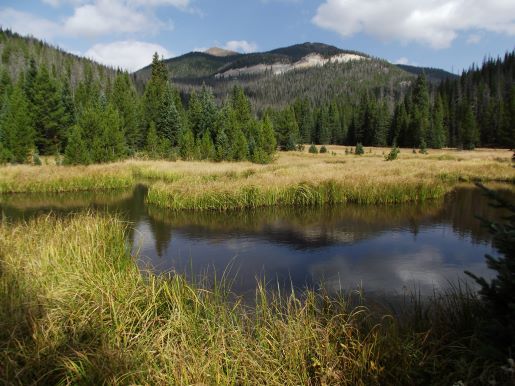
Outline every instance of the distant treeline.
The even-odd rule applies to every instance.
[[[301,98],[281,109],[267,108],[256,114],[242,87],[235,84],[222,102],[217,103],[211,89],[205,86],[188,94],[182,93],[170,83],[167,67],[155,54],[153,59],[151,75],[142,92],[137,92],[131,74],[110,69],[107,74],[87,61],[79,66],[73,57],[59,51],[60,59],[49,68],[46,60],[25,58],[29,64],[18,71],[14,80],[12,69],[12,49],[7,54],[4,40],[2,47],[2,66],[0,72],[0,161],[13,163],[40,162],[39,155],[58,155],[58,161],[70,164],[84,164],[115,161],[136,154],[151,158],[177,159],[242,160],[264,163],[271,161],[278,144],[282,150],[294,150],[304,143],[380,146],[430,147],[437,148],[448,146],[470,149],[480,146],[515,147],[515,51],[500,59],[486,60],[480,69],[473,67],[456,80],[447,80],[436,86],[430,84],[423,73],[402,93],[377,93],[375,88],[363,89],[360,93],[318,102],[309,97]],[[62,67],[62,60],[69,60],[75,72]],[[37,41],[29,40],[34,46],[26,55],[37,53]],[[40,50],[45,53],[50,48],[42,43]]]
[[[360,97],[352,98],[345,96],[326,102],[315,103],[308,97],[298,99],[292,104],[281,110],[268,109],[265,114],[271,116],[281,145],[286,147],[288,142],[353,145],[360,143],[369,146],[392,146],[441,148],[446,146],[469,149],[479,146],[490,146],[511,148],[515,147],[515,51],[506,54],[504,58],[486,60],[480,69],[473,67],[456,80],[446,80],[436,86],[428,82],[425,75],[421,74],[403,96],[392,102],[391,98],[376,94],[371,91],[363,91]]]

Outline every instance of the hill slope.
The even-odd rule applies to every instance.
[[[235,84],[242,85],[257,110],[261,110],[267,107],[278,107],[291,103],[296,97],[305,97],[315,102],[320,102],[343,96],[353,97],[365,90],[394,98],[402,93],[405,88],[410,85],[413,78],[426,69],[409,66],[397,66],[360,52],[346,50],[320,43],[303,43],[259,53],[239,54],[221,56],[198,52],[194,52],[164,61],[175,84],[184,92],[189,93],[205,84],[211,86],[219,100],[225,98]],[[150,75],[150,67],[145,67],[134,74],[140,90]],[[428,69],[428,75],[432,81],[437,82],[453,75],[442,70]]]

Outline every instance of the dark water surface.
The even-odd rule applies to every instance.
[[[256,278],[297,287],[315,286],[322,282],[329,290],[363,288],[365,292],[379,294],[400,294],[414,288],[428,295],[436,288],[444,288],[464,277],[463,270],[487,277],[493,276],[484,263],[484,253],[495,254],[488,231],[482,228],[475,215],[498,219],[502,213],[488,205],[488,201],[476,187],[459,187],[443,199],[419,204],[407,204],[391,206],[364,206],[350,205],[322,208],[274,208],[223,213],[213,212],[176,212],[150,206],[144,203],[146,188],[138,185],[134,190],[56,195],[24,194],[0,196],[0,211],[4,220],[12,222],[51,212],[57,215],[65,215],[86,210],[95,210],[118,214],[133,224],[130,238],[134,251],[139,250],[138,265],[156,272],[177,271],[191,276],[220,277],[225,270],[234,281],[232,288],[235,292],[244,294],[255,289]]]

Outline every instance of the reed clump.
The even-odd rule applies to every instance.
[[[5,166],[0,168],[0,193],[45,192],[64,192],[89,191],[126,188],[135,185],[135,180],[132,171],[121,163],[116,164],[67,167],[53,165],[35,166],[23,165]]]
[[[480,323],[483,312],[477,298],[467,292],[436,297],[428,308],[419,304],[396,315],[368,308],[361,304],[351,306],[348,298],[342,295],[330,295],[322,290],[308,290],[300,294],[281,295],[268,292],[263,286],[257,288],[254,304],[243,303],[219,283],[207,288],[192,285],[178,275],[158,276],[140,273],[130,253],[126,237],[127,225],[118,219],[83,213],[66,219],[42,217],[21,225],[0,225],[0,384],[133,384],[316,385],[451,384],[460,380],[467,382],[478,379],[490,365],[477,355],[473,342],[474,323]]]
[[[328,180],[316,184],[307,182],[303,182],[293,185],[260,186],[248,185],[227,188],[227,184],[219,183],[214,186],[194,187],[191,183],[171,185],[164,183],[155,183],[150,186],[146,200],[149,204],[177,210],[226,210],[278,206],[312,207],[347,203],[370,204],[391,204],[412,201],[422,201],[443,196],[449,189],[445,184],[433,182],[426,183],[420,182],[408,182],[400,184],[395,182],[378,184],[368,182],[358,185],[353,183]]]

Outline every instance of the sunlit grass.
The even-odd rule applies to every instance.
[[[0,193],[17,192],[54,192],[111,189],[131,186],[138,180],[149,185],[148,203],[175,209],[219,210],[281,205],[316,206],[338,203],[353,202],[364,204],[395,203],[411,201],[420,201],[441,196],[463,181],[494,181],[515,182],[515,169],[511,164],[511,152],[507,150],[491,150],[481,149],[474,151],[432,150],[426,155],[415,153],[410,149],[402,149],[398,159],[392,162],[384,162],[384,155],[390,150],[385,148],[367,148],[363,157],[345,153],[345,146],[328,146],[329,153],[323,154],[310,154],[306,152],[280,152],[272,165],[258,165],[247,162],[234,163],[224,162],[179,161],[175,162],[132,160],[112,164],[83,167],[66,167],[53,165],[33,166],[0,166]]]
[[[134,384],[313,385],[326,384],[343,385],[416,384],[438,382],[449,385],[458,380],[474,379],[486,368],[472,348],[474,323],[479,323],[483,311],[477,299],[466,290],[437,296],[426,307],[416,302],[394,317],[382,309],[373,310],[363,305],[352,305],[345,295],[329,295],[322,290],[312,290],[286,295],[269,292],[259,285],[253,304],[243,303],[219,283],[205,288],[187,283],[180,275],[158,276],[140,273],[129,254],[126,239],[127,225],[116,219],[87,214],[60,220],[45,216],[25,224],[0,225],[0,384]]]

